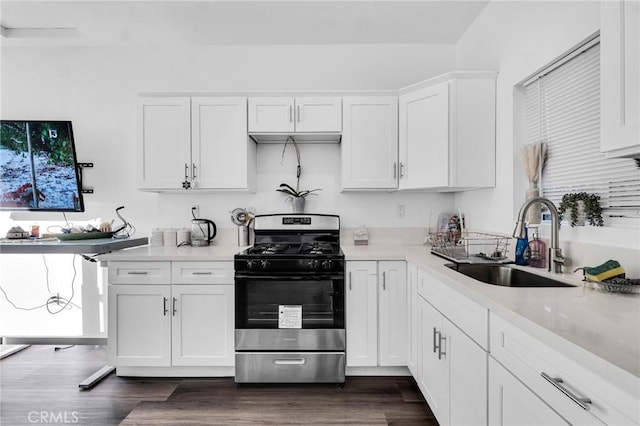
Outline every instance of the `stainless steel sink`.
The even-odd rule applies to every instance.
[[[536,274],[504,264],[448,264],[446,266],[462,274],[487,284],[512,287],[575,287],[575,285]]]

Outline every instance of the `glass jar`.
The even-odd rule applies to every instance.
[[[529,266],[540,268],[546,268],[546,262],[547,252],[546,243],[539,238],[538,233],[538,227],[530,226],[531,230],[532,238],[528,245],[525,256],[527,259]]]

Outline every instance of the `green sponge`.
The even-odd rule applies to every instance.
[[[585,276],[588,281],[599,282],[614,277],[625,278],[625,271],[623,267],[617,261],[613,260],[608,260],[608,261],[599,266],[593,267],[585,267],[584,272]]]

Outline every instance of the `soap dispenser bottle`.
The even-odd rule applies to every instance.
[[[530,266],[540,268],[546,268],[546,263],[547,251],[545,242],[539,239],[538,232],[538,227],[531,226],[532,235],[532,239],[529,243],[526,252],[525,256]]]
[[[515,261],[516,265],[527,265],[527,260],[525,254],[529,242],[528,239],[528,230],[526,226],[525,227],[524,238],[519,238],[517,239],[515,255]]]

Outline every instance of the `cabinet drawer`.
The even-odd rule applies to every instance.
[[[118,262],[108,262],[108,276],[109,284],[171,284],[171,272],[170,262]]]
[[[234,284],[234,267],[232,261],[221,261],[195,262],[186,261],[182,262],[172,262],[171,275],[172,283],[177,284]]]
[[[567,357],[494,313],[490,314],[491,333],[491,355],[564,418],[573,424],[608,424],[623,425],[640,424],[640,413],[638,409],[638,395],[629,394],[610,381],[594,373],[576,361]],[[588,398],[591,403],[577,402],[569,394],[577,399]],[[562,383],[552,383],[553,379],[561,379]]]
[[[489,350],[489,315],[487,309],[447,286],[423,270],[418,270],[418,286],[417,291],[419,295],[432,305],[480,346],[487,351]]]

